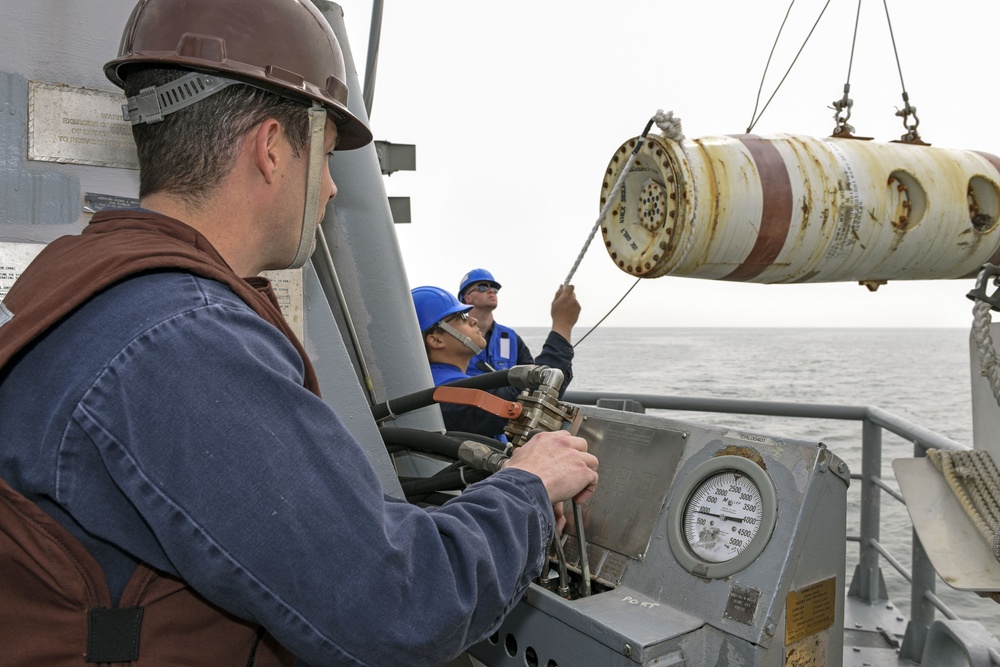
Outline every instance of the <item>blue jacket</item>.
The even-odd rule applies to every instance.
[[[478,354],[470,360],[467,370],[469,377],[489,372],[485,364],[489,364],[495,370],[505,370],[520,364],[533,364],[534,360],[528,347],[514,330],[498,323],[494,322],[490,329],[484,334],[488,345]]]
[[[262,623],[279,642],[307,662],[319,665],[434,665],[492,633],[545,563],[553,513],[539,478],[521,470],[504,470],[466,489],[461,496],[432,512],[385,495],[365,453],[327,403],[305,388],[303,359],[290,341],[220,282],[174,270],[134,276],[100,292],[63,320],[6,368],[0,387],[0,475],[79,538],[105,570],[115,600],[139,560],[186,581],[206,598],[234,615]],[[127,219],[130,212],[96,214],[92,226],[110,218]]]
[[[442,404],[440,406],[446,429],[450,431],[472,432],[491,437],[501,434],[508,421],[474,406]],[[560,397],[565,392],[573,376],[572,369],[572,362],[574,351],[572,345],[560,334],[550,331],[539,356],[534,359],[535,363],[563,370],[564,382],[560,390]],[[431,363],[432,376],[436,387],[471,376],[457,367],[440,363]],[[513,387],[505,387],[489,391],[504,400],[515,401],[522,390]]]

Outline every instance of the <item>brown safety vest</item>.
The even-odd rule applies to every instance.
[[[118,606],[113,607],[103,570],[80,541],[57,521],[0,478],[0,663],[13,665],[78,666],[96,662],[142,667],[182,665],[275,667],[294,664],[296,659],[257,624],[238,619],[208,602],[184,582],[141,563],[128,581]],[[284,332],[299,351],[306,369],[305,386],[318,395],[318,381],[304,349],[284,320],[268,280],[256,278],[244,280],[234,274],[206,239],[192,228],[158,214],[133,211],[109,211],[96,214],[80,236],[65,236],[50,243],[14,284],[2,304],[13,316],[0,327],[0,368],[20,350],[98,292],[130,276],[150,270],[182,270],[225,283],[260,316]]]

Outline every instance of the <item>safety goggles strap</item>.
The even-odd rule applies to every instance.
[[[479,354],[482,350],[482,348],[475,344],[470,337],[463,334],[446,322],[442,321],[436,325],[457,339],[476,354]]]

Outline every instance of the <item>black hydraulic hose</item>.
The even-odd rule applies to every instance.
[[[380,422],[390,417],[405,413],[434,404],[433,394],[437,387],[432,387],[397,398],[372,406],[372,413],[376,422]],[[508,377],[509,369],[470,377],[450,383],[447,386],[481,389],[494,389],[509,386]]]
[[[501,451],[505,451],[508,445],[502,441],[481,434],[463,431],[446,431],[446,435],[455,438],[462,440],[470,440],[482,443]]]
[[[423,479],[417,479],[401,482],[402,491],[408,497],[420,494],[427,494],[439,491],[460,489],[470,484],[485,479],[490,474],[466,468],[464,472],[458,471]]]
[[[426,452],[440,455],[455,459],[459,458],[458,450],[462,440],[435,432],[409,428],[393,427],[382,427],[378,428],[386,446],[401,446],[408,449],[415,449]]]

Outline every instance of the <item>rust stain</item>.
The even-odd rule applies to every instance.
[[[747,459],[755,463],[762,469],[767,470],[767,467],[761,455],[755,449],[745,446],[729,445],[719,450],[714,455],[715,457],[724,456],[739,456]]]
[[[1000,171],[1000,158],[989,153],[978,151],[972,151],[987,160],[999,173]],[[996,265],[1000,264],[1000,246],[997,249],[988,261],[988,263]],[[978,268],[976,271],[964,277],[966,278],[978,275]]]

